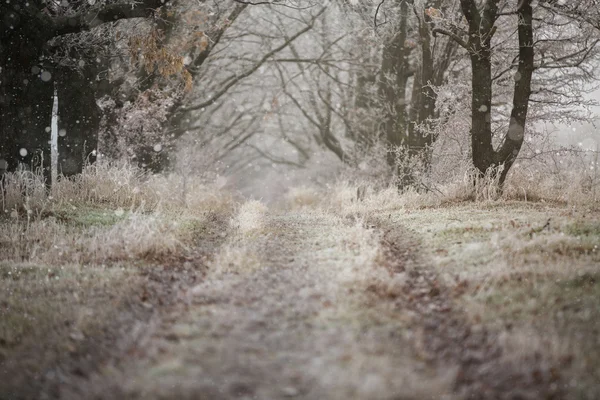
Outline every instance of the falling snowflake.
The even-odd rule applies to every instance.
[[[51,72],[43,70],[40,76],[40,77],[42,81],[47,82],[51,80],[52,78]]]

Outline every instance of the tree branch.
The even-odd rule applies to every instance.
[[[219,91],[213,96],[207,100],[199,104],[182,109],[181,111],[191,111],[201,109],[211,105],[228,91],[232,87],[242,80],[251,75],[255,72],[271,57],[287,47],[295,40],[302,35],[312,29],[315,21],[325,10],[323,7],[313,18],[310,24],[292,36],[279,46],[266,54],[251,68],[232,79]]]
[[[290,8],[296,10],[304,10],[313,7],[313,5],[309,5],[304,7],[300,7],[294,6],[287,4],[285,4],[285,0],[260,1],[237,0],[233,0],[237,3],[245,5],[276,5],[285,7]]]
[[[386,0],[381,0],[376,9],[374,17],[374,21],[373,21],[375,29],[379,26],[377,22],[378,18],[378,15],[381,8],[385,1]]]
[[[469,50],[469,48],[467,42],[455,33],[445,29],[441,28],[434,28],[432,32],[435,33],[439,33],[448,36],[461,46],[467,50]]]
[[[248,5],[242,4],[235,7],[234,9],[227,18],[228,22],[221,24],[215,29],[209,32],[207,35],[211,42],[194,60],[191,67],[188,69],[191,75],[195,77],[206,60],[220,41],[224,33],[227,29],[239,16]]]
[[[263,151],[259,148],[251,144],[247,146],[251,148],[254,150],[261,156],[265,158],[273,163],[286,165],[293,166],[299,168],[305,168],[305,165],[300,164],[293,161],[290,161],[285,159],[277,158]]]
[[[160,0],[142,0],[144,1],[132,4],[110,4],[93,10],[88,12],[67,16],[50,17],[43,14],[43,17],[50,26],[51,37],[80,32],[89,30],[105,23],[112,22],[122,19],[141,18],[147,18],[154,14],[158,8],[162,6],[164,2]]]

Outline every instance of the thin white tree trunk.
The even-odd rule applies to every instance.
[[[56,182],[58,173],[58,107],[58,96],[57,91],[55,86],[54,92],[51,125],[51,183],[53,188]]]

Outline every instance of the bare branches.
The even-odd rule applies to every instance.
[[[142,18],[146,18],[154,14],[157,9],[165,4],[160,0],[144,0],[133,4],[122,3],[110,4],[92,10],[88,12],[67,16],[59,16],[51,17],[41,13],[39,18],[44,18],[50,28],[51,36],[54,37],[66,34],[86,31],[108,22],[113,22],[121,19]]]
[[[293,6],[288,4],[287,5],[285,0],[262,1],[237,0],[233,0],[237,3],[245,5],[254,5],[252,6],[260,5],[275,5],[293,9],[298,10],[304,10],[310,8],[314,6],[314,4],[309,5],[304,7],[297,6]]]
[[[308,25],[286,40],[281,44],[266,54],[253,66],[244,72],[236,76],[220,89],[217,93],[207,100],[199,104],[182,109],[182,111],[189,111],[201,109],[211,105],[215,102],[222,96],[232,87],[255,72],[268,60],[274,55],[286,48],[295,40],[310,30],[311,30],[316,20],[325,10],[323,7],[312,19]]]
[[[239,16],[247,6],[242,4],[235,7],[228,17],[228,23],[221,24],[206,35],[211,39],[211,43],[201,52],[198,55],[194,60],[191,67],[189,69],[192,76],[195,76],[208,57],[220,41],[224,33],[227,29]]]
[[[305,168],[305,165],[292,161],[274,156],[262,150],[256,146],[252,145],[248,145],[248,147],[252,148],[254,150],[262,157],[276,164],[281,164],[295,167],[300,168]]]
[[[469,47],[466,41],[463,39],[457,34],[451,31],[441,28],[434,28],[432,32],[435,33],[439,33],[448,36],[458,44],[467,50],[469,50]]]
[[[379,26],[377,20],[378,22],[378,16],[381,8],[385,1],[386,0],[381,0],[377,7],[375,12],[373,24],[375,28],[375,29]]]

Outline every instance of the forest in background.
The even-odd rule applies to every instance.
[[[234,0],[223,2],[179,0],[166,3],[148,2],[92,1],[33,2],[2,5],[2,154],[5,170],[13,171],[20,165],[45,171],[46,181],[50,181],[51,147],[49,141],[54,93],[58,103],[57,173],[72,176],[99,156],[106,161],[127,161],[152,171],[176,171],[182,175],[212,174],[226,177],[234,186],[251,188],[268,174],[286,183],[272,189],[276,194],[308,177],[316,184],[323,184],[341,172],[384,185],[395,184],[404,190],[444,192],[444,186],[469,176],[495,179],[522,188],[534,183],[547,192],[580,191],[597,195],[597,135],[591,135],[578,146],[563,147],[553,141],[556,128],[593,122],[598,76],[599,10],[594,0],[513,2],[507,1],[279,1],[257,4]]]

